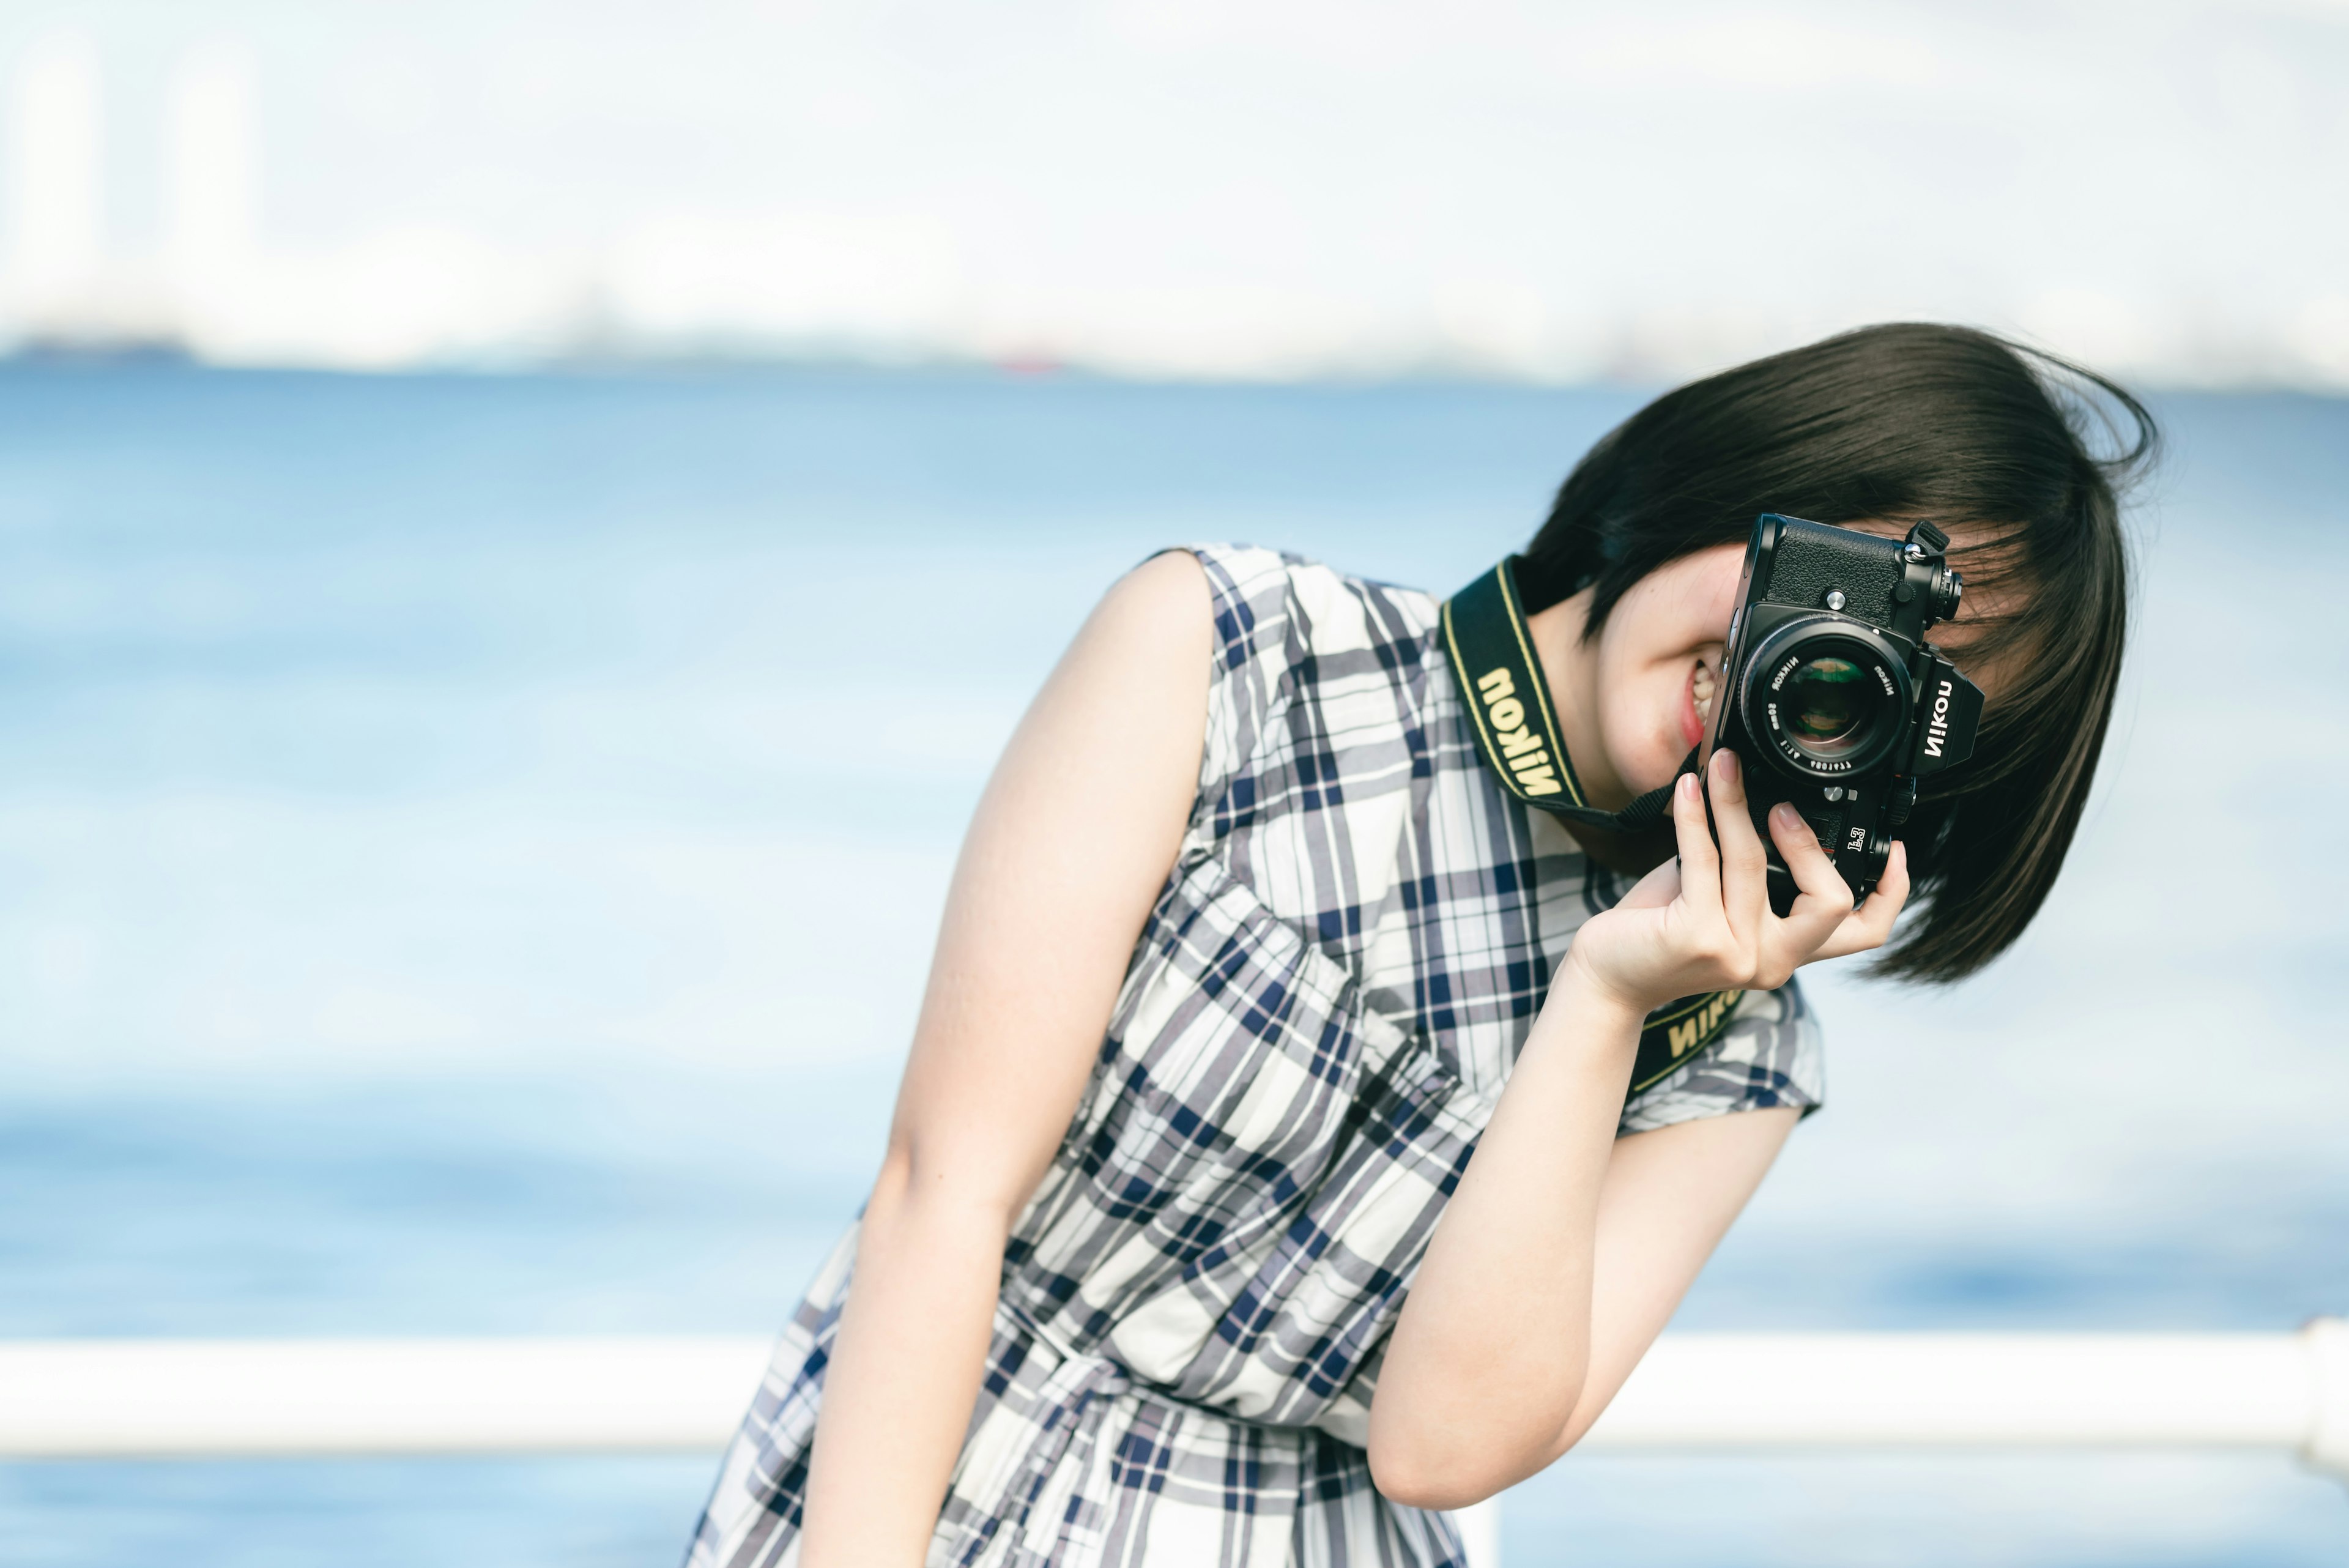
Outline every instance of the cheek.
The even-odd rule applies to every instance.
[[[1689,702],[1689,680],[1700,658],[1717,664],[1729,619],[1735,607],[1744,552],[1743,545],[1709,548],[1654,573],[1627,594],[1601,634],[1598,673],[1601,735],[1615,772],[1627,784],[1644,789],[1666,781],[1689,749],[1682,717]]]
[[[1702,552],[1680,564],[1686,570],[1680,585],[1684,633],[1692,644],[1723,640],[1737,605],[1744,553],[1744,545],[1726,545]]]
[[[1688,750],[1682,718],[1694,656],[1667,654],[1661,650],[1624,650],[1625,658],[1600,660],[1599,730],[1612,772],[1636,794],[1667,781]]]
[[[1619,603],[1601,638],[1619,642],[1628,659],[1692,657],[1698,649],[1722,641],[1736,605],[1744,550],[1744,545],[1713,546],[1665,566],[1632,587]]]

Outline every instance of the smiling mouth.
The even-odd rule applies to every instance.
[[[1700,744],[1709,723],[1712,706],[1716,688],[1714,673],[1706,661],[1700,659],[1692,671],[1685,692],[1682,723],[1683,739],[1691,747]]]

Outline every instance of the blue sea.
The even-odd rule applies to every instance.
[[[0,1335],[765,1331],[778,1325],[874,1168],[956,841],[996,749],[1094,596],[1154,547],[1194,538],[1274,543],[1368,575],[1448,590],[1525,538],[1568,467],[1640,394],[1437,384],[1276,389],[1142,386],[1068,377],[753,370],[352,378],[142,366],[12,366],[0,384]],[[1874,986],[1847,964],[1819,977],[1832,1086],[1678,1320],[1697,1328],[2282,1329],[2349,1307],[2349,1050],[2343,1018],[2349,728],[2340,703],[2349,582],[2349,403],[2292,395],[2163,397],[2172,455],[2137,506],[2140,613],[2126,705],[2066,879],[2023,946],[1981,979],[1947,992]],[[2278,1458],[2097,1455],[1568,1459],[1506,1501],[1509,1565],[2320,1565],[2349,1560],[2349,1491]],[[679,1556],[711,1459],[0,1465],[0,1561],[23,1565],[667,1565]]]

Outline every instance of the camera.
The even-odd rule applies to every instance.
[[[1780,800],[1794,805],[1858,900],[1873,889],[1889,862],[1892,836],[1914,807],[1920,781],[1971,756],[1984,698],[1925,637],[1930,627],[1956,614],[1964,584],[1945,563],[1948,537],[1930,523],[1919,522],[1901,541],[1768,513],[1757,519],[1745,553],[1738,608],[1732,620],[1702,757],[1725,745],[1741,760],[1754,825],[1768,853],[1771,907],[1784,916],[1798,892],[1766,828],[1767,813]]]

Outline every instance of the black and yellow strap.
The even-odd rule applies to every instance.
[[[1481,755],[1505,790],[1526,805],[1603,830],[1635,834],[1655,826],[1670,810],[1671,784],[1651,792],[1616,812],[1589,805],[1575,772],[1529,636],[1511,557],[1479,577],[1444,604],[1441,627]],[[1651,1013],[1643,1028],[1630,1086],[1635,1093],[1662,1079],[1725,1029],[1743,992],[1724,991],[1680,999]],[[1692,750],[1680,772],[1694,771],[1698,753]]]
[[[1514,576],[1514,557],[1504,561],[1446,601],[1441,612],[1444,642],[1458,678],[1480,753],[1507,792],[1529,806],[1609,831],[1636,834],[1658,824],[1669,810],[1672,788],[1669,784],[1640,797],[1619,811],[1607,811],[1588,805],[1563,740],[1552,700],[1539,670]],[[1693,751],[1680,771],[1693,771]]]
[[[1643,1026],[1629,1086],[1632,1094],[1646,1089],[1678,1069],[1694,1054],[1719,1037],[1728,1025],[1744,992],[1729,990],[1681,998],[1651,1013]]]

